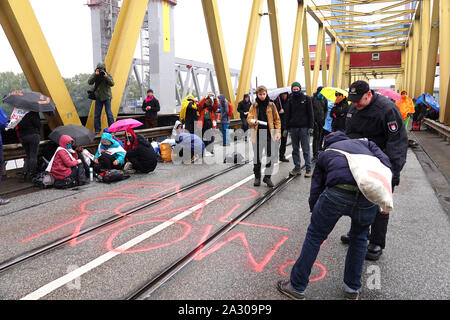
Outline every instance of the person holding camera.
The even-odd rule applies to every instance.
[[[104,105],[107,118],[109,127],[114,123],[114,117],[111,110],[111,103],[112,95],[111,88],[114,84],[113,78],[106,70],[106,65],[103,63],[99,63],[96,68],[94,73],[89,77],[88,82],[89,85],[95,85],[94,91],[95,99],[94,123],[95,133],[97,134],[101,132],[101,114]]]

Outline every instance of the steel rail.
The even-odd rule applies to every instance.
[[[223,170],[198,180],[175,191],[166,194],[154,200],[149,201],[127,211],[122,215],[114,217],[101,221],[98,223],[81,231],[75,235],[66,236],[52,242],[26,252],[11,258],[0,263],[0,273],[2,273],[14,266],[18,265],[35,257],[39,256],[70,242],[70,241],[83,236],[91,232],[116,222],[136,212],[149,207],[158,203],[181,192],[188,190],[229,172],[238,168],[242,167],[250,162],[248,160],[241,164],[236,164]]]

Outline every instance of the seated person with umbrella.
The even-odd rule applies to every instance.
[[[93,168],[95,173],[99,174],[105,171],[113,169],[122,169],[125,159],[126,152],[120,145],[112,136],[110,133],[103,133],[99,144],[98,149],[94,157],[94,163]]]
[[[132,128],[126,128],[126,140],[124,146],[126,153],[126,162],[124,168],[125,173],[136,173],[134,172],[148,173],[154,171],[157,165],[157,157],[155,152],[153,148],[149,142],[140,134],[136,135]]]
[[[86,182],[86,178],[81,159],[78,159],[77,152],[73,150],[73,145],[74,141],[73,138],[67,135],[62,135],[59,141],[59,146],[49,163],[46,170],[55,180],[54,186],[57,188],[65,188],[80,185],[84,185]]]

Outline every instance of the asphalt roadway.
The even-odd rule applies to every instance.
[[[251,163],[222,176],[134,215],[106,229],[102,229],[92,235],[81,237],[58,249],[0,273],[0,300],[28,299],[110,300],[124,299],[174,261],[188,252],[268,191],[267,186],[253,187]],[[148,300],[287,300],[276,290],[276,281],[288,278],[293,263],[298,257],[310,219],[308,202],[310,179],[302,176],[296,178],[282,191],[219,240],[210,248],[204,250],[178,273],[149,296]],[[418,158],[427,156],[409,149],[407,162],[402,172],[401,183],[394,191],[395,208],[390,216],[386,248],[378,261],[366,261],[363,272],[361,300],[448,300],[450,296],[450,225],[449,216]],[[94,182],[77,190],[45,190],[13,198],[11,204],[0,207],[0,260],[2,261],[93,224],[171,190],[178,184],[185,185],[229,166],[220,162],[222,147],[215,145],[217,164],[176,165],[169,163],[159,164],[155,172],[147,175],[134,175],[129,179],[110,185]],[[344,217],[338,223],[319,253],[306,294],[308,300],[343,300],[343,275],[346,246],[339,241],[340,236],[348,231],[350,219]],[[277,183],[286,177],[293,166],[291,158],[290,163],[281,163],[272,180]],[[129,246],[123,246],[140,235],[158,229],[154,233]],[[185,216],[161,229],[162,224],[181,215]],[[215,199],[205,206],[198,206],[208,199]]]

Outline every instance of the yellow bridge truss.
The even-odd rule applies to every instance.
[[[350,54],[358,52],[381,52],[398,50],[402,51],[402,65],[398,68],[383,69],[384,74],[396,75],[398,89],[406,88],[412,97],[416,97],[425,92],[433,94],[438,51],[440,56],[440,121],[450,126],[450,0],[341,0],[336,4],[328,0],[297,0],[297,11],[289,71],[286,79],[283,62],[277,0],[267,0],[277,86],[282,87],[296,80],[301,42],[303,51],[306,93],[310,95],[319,84],[319,72],[322,72],[322,86],[333,84],[346,89],[352,81],[366,77],[377,70],[356,70],[350,68]],[[0,22],[32,89],[50,96],[57,106],[57,117],[49,118],[51,127],[69,124],[80,124],[80,119],[31,6],[29,0],[0,0]],[[261,18],[266,14],[262,13],[264,0],[253,0],[237,93],[234,95],[220,19],[217,0],[201,0],[220,91],[233,105],[249,90],[255,57]],[[117,116],[139,34],[149,0],[124,0],[120,12],[105,62],[115,81],[113,89],[112,112]],[[310,66],[308,14],[318,26],[316,53],[313,73]],[[319,66],[327,64],[326,35],[331,39],[328,70]],[[86,126],[93,129],[93,105]],[[338,47],[341,53],[338,62],[337,57]],[[102,124],[107,126],[104,114]]]

